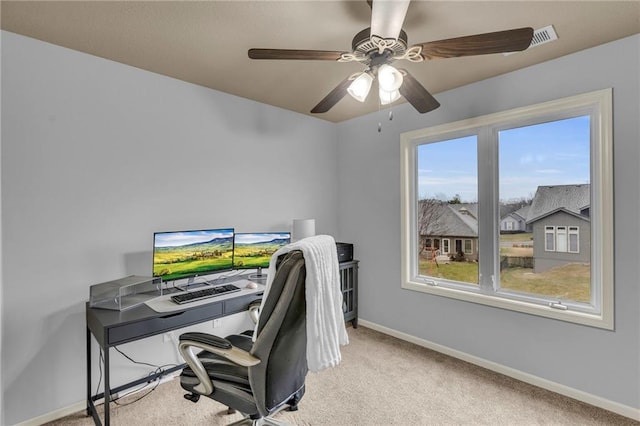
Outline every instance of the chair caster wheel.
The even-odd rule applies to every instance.
[[[198,402],[200,398],[200,395],[198,394],[193,393],[191,394],[186,394],[185,393],[184,398],[193,402],[194,403]]]
[[[235,414],[236,412],[236,410],[230,407],[229,406],[226,412],[228,415]]]

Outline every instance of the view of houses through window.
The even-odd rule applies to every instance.
[[[590,117],[586,115],[514,128],[501,129],[498,133],[497,157],[498,204],[495,209],[479,208],[478,183],[492,180],[478,177],[495,172],[478,169],[479,144],[477,134],[417,145],[417,186],[418,274],[474,287],[479,284],[479,215],[494,210],[497,216],[498,252],[489,257],[499,259],[499,275],[493,287],[498,290],[587,303],[591,300],[590,145]]]

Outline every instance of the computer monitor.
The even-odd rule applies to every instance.
[[[268,268],[271,257],[278,249],[290,243],[292,235],[288,232],[265,232],[263,233],[236,233],[234,239],[234,269],[257,269],[257,274],[249,278],[263,278],[267,276],[262,274],[262,268]]]
[[[153,277],[161,277],[164,281],[188,278],[187,285],[193,284],[195,277],[233,269],[233,260],[234,228],[229,228],[219,229],[163,232],[154,233],[153,260]]]

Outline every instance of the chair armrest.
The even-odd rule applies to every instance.
[[[248,308],[250,317],[254,324],[257,324],[258,322],[260,312],[260,308],[262,303],[262,299],[259,299],[255,300],[250,303]]]
[[[204,333],[191,332],[182,334],[179,338],[179,351],[200,382],[194,389],[199,393],[204,395],[208,395],[212,393],[214,388],[205,368],[200,360],[193,351],[194,347],[223,357],[236,364],[247,367],[253,366],[259,364],[261,360],[253,356],[248,352],[234,346],[226,339]]]

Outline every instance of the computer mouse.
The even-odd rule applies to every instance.
[[[246,288],[251,289],[256,289],[258,286],[258,284],[254,282],[248,282],[246,286]]]

